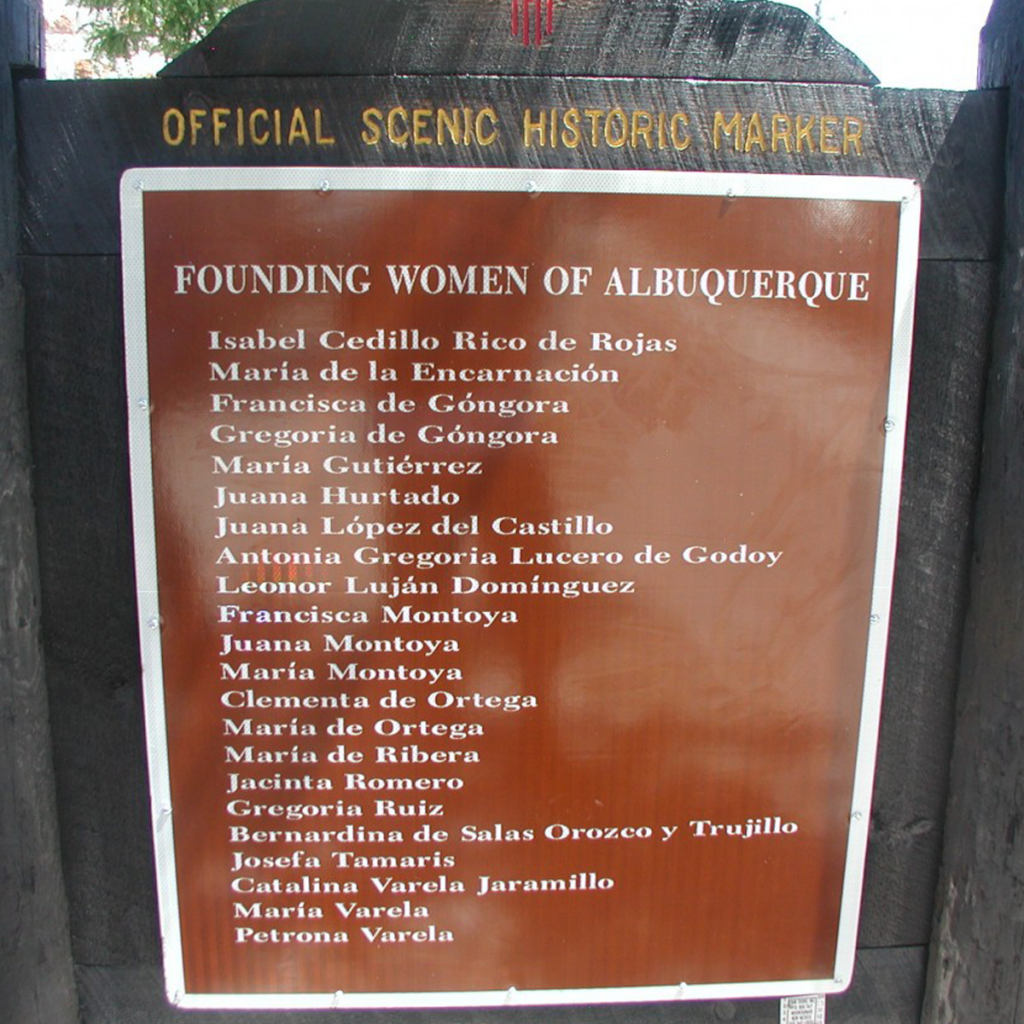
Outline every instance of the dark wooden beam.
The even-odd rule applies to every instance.
[[[996,0],[982,38],[980,86],[1009,90],[1003,255],[983,432],[983,457],[976,510],[975,549],[969,609],[965,632],[944,852],[923,1017],[924,1024],[1020,1024],[1024,1019],[1024,639],[1024,531],[1020,526],[1024,503],[1024,117],[1024,9],[1018,0]]]
[[[31,487],[24,371],[23,303],[16,265],[17,213],[13,80],[14,73],[41,66],[41,4],[36,0],[0,0],[0,905],[4,922],[0,932],[0,1003],[3,1019],[10,1024],[72,1024],[78,1016],[57,832],[49,720],[39,632],[39,585]]]
[[[41,71],[45,65],[43,18],[42,4],[36,0],[4,0],[0,5],[0,50],[5,67],[32,72]]]
[[[931,259],[994,259],[998,251],[998,210],[991,201],[1001,150],[1003,107],[1001,94],[873,89],[865,86],[627,78],[443,75],[365,76],[185,79],[176,77],[139,81],[23,81],[18,88],[24,251],[37,255],[116,254],[119,250],[117,183],[125,168],[145,166],[509,166],[911,177],[926,182],[922,256]],[[603,141],[575,148],[524,143],[523,112],[570,107],[686,112],[692,144],[681,150],[636,145],[610,149]],[[367,144],[362,112],[370,108],[414,107],[422,102],[433,108],[493,108],[499,124],[498,140],[489,146]],[[716,113],[769,116],[776,110],[796,115],[832,112],[863,122],[863,146],[843,154],[740,146],[715,131]],[[208,129],[167,142],[163,123],[166,113],[219,108],[250,110],[260,107],[304,110],[310,121],[319,109],[329,145],[306,139],[238,143],[233,131],[216,142]]]

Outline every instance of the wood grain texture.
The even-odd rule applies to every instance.
[[[4,67],[32,75],[38,74],[45,65],[44,24],[42,5],[34,0],[5,0],[0,5],[0,50],[3,54]]]
[[[924,198],[920,258],[927,260],[999,260],[1002,243],[1002,215],[1005,190],[1005,169],[1006,93],[1001,90],[979,90],[966,94],[923,183]]]
[[[649,0],[641,5],[629,0],[557,0],[549,34],[542,28],[540,46],[512,34],[510,1],[483,4],[470,0],[334,0],[258,0],[230,13],[209,36],[164,68],[163,76],[219,76],[378,74],[561,74],[874,84],[878,80],[858,58],[835,41],[807,15],[787,5],[759,0],[736,5],[722,0]]]
[[[1024,21],[1017,0],[993,0],[988,17],[981,33],[979,57],[978,84],[980,88],[1012,88],[1019,83],[1024,47]]]
[[[30,58],[21,36],[10,28],[39,19],[40,5],[22,0],[0,0],[0,739],[0,903],[3,925],[0,929],[0,1013],[7,1024],[70,1024],[78,1016],[67,931],[67,909],[60,865],[44,667],[40,644],[39,585],[30,474],[31,461],[25,394],[23,303],[16,265],[17,213],[11,65]]]
[[[128,82],[24,82],[18,89],[22,160],[24,245],[30,253],[114,253],[120,250],[116,184],[125,168],[143,166],[499,166],[868,175],[926,179],[964,99],[964,94],[938,91],[909,92],[849,86],[688,82],[672,80],[462,77],[167,80]],[[535,119],[552,108],[686,113],[690,144],[684,149],[608,144],[551,147],[532,135],[528,146],[523,141],[524,110]],[[388,109],[493,108],[500,131],[491,145],[393,145],[384,140],[364,142],[364,109]],[[818,148],[787,153],[780,142],[774,152],[746,142],[753,113],[765,124],[780,110],[794,117],[851,117],[863,124],[862,152],[824,153]],[[287,119],[298,107],[310,123],[318,109],[329,146],[294,139],[292,144],[236,142],[236,110],[281,109]],[[978,258],[995,228],[943,228],[949,217],[961,217],[947,187],[936,187],[937,204],[928,216],[946,258]],[[189,128],[176,146],[163,141],[163,118],[169,109],[187,118],[192,110],[206,111],[193,146]],[[980,155],[1000,150],[999,134],[984,126],[970,136]],[[231,126],[216,143],[208,125],[214,108],[228,109]],[[745,117],[742,140],[724,131],[716,113],[727,121],[738,113]],[[976,103],[987,111],[993,102],[986,97]]]
[[[1019,1024],[1024,1018],[1021,965],[1024,958],[1024,845],[1020,827],[1024,816],[1024,646],[1024,535],[1019,527],[1024,498],[1024,373],[1024,180],[1024,13],[1018,3],[996,3],[983,39],[982,76],[987,86],[1009,86],[1005,241],[984,424],[984,449],[976,517],[976,543],[958,703],[943,865],[923,1020],[928,1024]]]
[[[859,941],[866,946],[925,944],[929,939],[941,846],[961,638],[970,568],[971,526],[979,457],[982,404],[994,302],[996,267],[986,263],[923,262],[919,270],[910,404],[892,617],[870,842]]]
[[[778,1024],[780,1002],[776,999],[761,1000],[556,1007],[514,1007],[497,1010],[449,1010],[442,1013],[406,1010],[346,1011],[342,1017],[347,1024],[415,1024],[442,1019],[447,1024],[486,1024],[500,1020],[504,1024],[764,1024]],[[83,1005],[83,1024],[232,1024],[244,1019],[244,1024],[278,1024],[286,1018],[289,1024],[338,1024],[339,1012],[233,1012],[178,1010],[167,1004],[163,997],[161,972],[157,967],[111,968],[90,966],[78,968]],[[917,1024],[925,964],[925,950],[921,947],[880,950],[860,951],[851,989],[827,1001],[828,1024]]]
[[[71,931],[76,962],[115,964],[156,961],[158,948],[135,610],[124,398],[119,261],[101,258],[24,260],[27,324],[33,341],[29,355],[29,383],[46,650],[62,844],[71,911]]]

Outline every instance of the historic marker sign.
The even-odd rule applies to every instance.
[[[904,180],[620,172],[254,169],[128,172],[123,183],[128,365],[139,591],[167,979],[170,997],[185,1006],[427,1006],[829,993],[845,986],[852,968],[894,553],[916,259],[917,190]]]

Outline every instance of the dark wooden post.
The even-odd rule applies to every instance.
[[[23,314],[16,260],[18,224],[13,83],[15,74],[42,68],[42,17],[40,0],[0,0],[0,909],[0,1015],[10,1024],[71,1024],[78,1016],[57,832],[48,709],[39,636],[39,592],[25,392]]]
[[[1024,305],[1024,9],[1019,0],[995,0],[982,39],[979,86],[1009,89],[1006,161],[1005,232],[997,316],[987,394],[970,605],[966,626],[944,854],[923,1021],[930,1024],[1020,1024],[1024,1019],[1024,671]]]

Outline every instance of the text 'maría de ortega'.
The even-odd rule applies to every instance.
[[[387,150],[485,148],[498,144],[530,150],[621,149],[682,152],[693,148],[749,154],[863,157],[867,125],[863,116],[819,111],[715,109],[698,113],[684,109],[628,106],[559,106],[527,107],[513,114],[501,113],[493,106],[441,106],[426,104],[373,106],[362,109],[354,126],[334,123],[331,112],[318,105],[193,106],[168,108],[162,113],[161,136],[166,146],[222,150],[240,150],[267,147],[309,150],[335,149],[345,126],[368,149]]]

